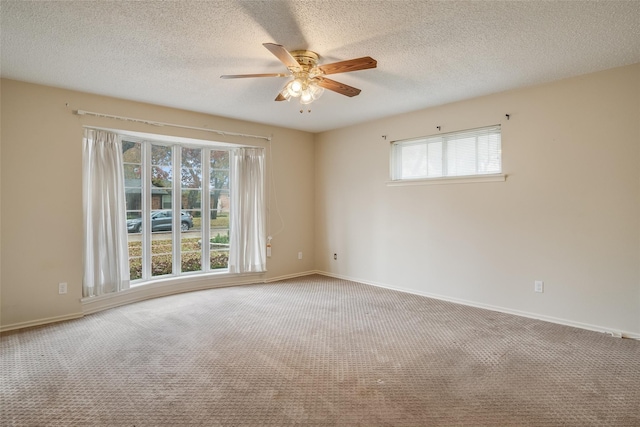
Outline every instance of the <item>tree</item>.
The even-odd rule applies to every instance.
[[[211,219],[216,219],[218,211],[220,196],[229,189],[229,152],[225,151],[211,150],[211,175],[210,179],[212,200],[211,213]]]
[[[182,206],[187,209],[201,209],[202,178],[202,165],[201,154],[202,150],[199,148],[192,148],[182,147],[181,186],[183,190],[182,195]]]
[[[201,149],[195,149],[182,147],[181,181],[183,190],[183,205],[190,209],[201,208],[201,191],[189,191],[190,188],[207,190],[202,186],[202,174]],[[211,150],[209,158],[210,164],[210,180],[211,212],[210,219],[217,219],[220,196],[229,190],[229,152],[220,150]]]

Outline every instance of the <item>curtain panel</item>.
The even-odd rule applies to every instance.
[[[117,134],[103,130],[85,129],[83,141],[83,195],[84,217],[84,264],[83,297],[95,296],[120,291],[129,288],[129,277],[124,178],[121,141]]]
[[[231,206],[229,272],[234,273],[262,272],[266,271],[265,205],[264,194],[264,169],[265,157],[263,148],[250,148],[246,147],[234,150],[231,167],[231,183],[232,187]]]

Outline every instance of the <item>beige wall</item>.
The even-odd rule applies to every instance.
[[[233,142],[246,142],[213,134],[74,115],[71,111],[79,109],[238,132],[274,136],[267,165],[274,186],[270,186],[269,233],[273,235],[273,257],[269,259],[266,280],[318,270],[333,275],[587,327],[640,334],[640,64],[543,85],[494,95],[392,117],[317,135],[252,123],[7,80],[1,81],[1,165],[0,328],[80,314],[82,265],[81,142],[83,125]],[[498,123],[503,125],[503,163],[507,182],[424,186],[388,187],[389,141],[437,133],[436,125],[444,132]],[[545,281],[545,293],[533,293],[533,280]],[[69,282],[69,294],[57,295],[57,283]]]
[[[640,334],[640,63],[541,86],[502,93],[392,117],[317,135],[316,140],[316,268],[329,274],[485,306],[598,329]],[[503,169],[508,176],[506,182],[394,187],[385,186],[389,175],[389,141],[438,133],[436,125],[446,132],[502,123]],[[545,293],[534,294],[534,280],[544,280]]]
[[[265,279],[300,274],[314,269],[314,160],[313,135],[308,133],[76,92],[2,79],[1,85],[1,234],[1,275],[0,290],[1,302],[0,325],[5,328],[18,324],[29,324],[48,319],[58,319],[79,314],[81,310],[82,246],[82,126],[86,125],[221,141],[246,143],[268,147],[268,143],[195,131],[165,127],[161,128],[117,120],[74,115],[71,111],[79,109],[165,122],[251,134],[274,136],[266,165],[273,180],[269,186],[270,194],[269,232],[274,233],[273,256],[268,261]],[[58,282],[68,282],[68,295],[58,295]],[[303,251],[303,260],[297,260],[297,251]],[[276,213],[275,193],[280,214]]]

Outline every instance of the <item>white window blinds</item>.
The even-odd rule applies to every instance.
[[[501,130],[500,125],[480,128],[394,142],[392,148],[392,180],[406,180],[445,177],[495,174],[502,173],[501,152]]]

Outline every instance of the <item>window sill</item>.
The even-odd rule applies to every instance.
[[[501,182],[506,181],[507,174],[491,174],[489,175],[476,175],[468,176],[446,177],[432,178],[399,180],[389,181],[385,184],[390,187],[399,186],[431,185],[450,184],[478,183],[485,182]]]

